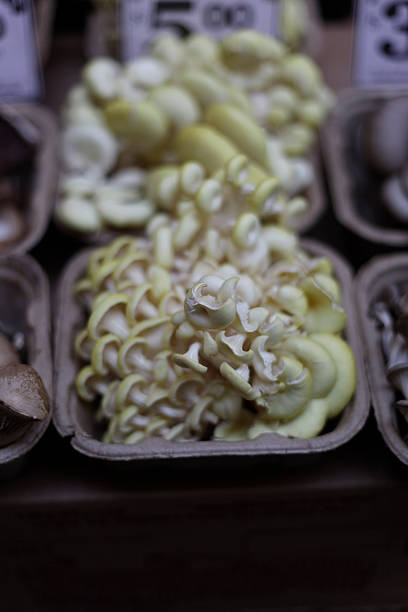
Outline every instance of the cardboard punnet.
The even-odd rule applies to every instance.
[[[8,335],[17,332],[23,332],[25,343],[24,349],[25,355],[25,362],[33,367],[40,375],[51,400],[52,396],[52,367],[50,333],[51,323],[48,282],[44,273],[39,265],[34,259],[27,255],[10,255],[0,257],[0,329]],[[0,448],[0,475],[6,475],[13,467],[39,440],[44,433],[51,419],[51,412],[49,417],[44,421],[35,424],[20,438],[13,443]]]
[[[340,95],[338,104],[329,118],[323,130],[321,139],[324,159],[327,167],[330,189],[332,196],[335,215],[339,222],[356,234],[374,243],[388,245],[392,247],[408,246],[408,227],[404,228],[398,220],[393,219],[387,211],[380,198],[380,177],[365,163],[359,148],[359,137],[361,125],[371,112],[377,109],[383,101],[392,97],[401,96],[401,92],[393,91],[360,92],[353,90],[347,90]]]
[[[75,378],[80,365],[74,354],[73,346],[75,335],[85,324],[85,314],[73,294],[73,288],[76,281],[83,275],[91,249],[82,250],[68,263],[60,280],[56,316],[55,353],[55,400],[54,423],[61,436],[70,437],[73,448],[87,456],[112,461],[127,462],[156,461],[162,459],[177,459],[238,457],[251,458],[266,455],[298,455],[313,454],[330,450],[347,442],[363,427],[369,412],[368,394],[359,340],[359,331],[354,302],[351,270],[343,258],[325,245],[312,241],[305,241],[301,244],[306,250],[316,255],[330,257],[342,290],[342,299],[347,318],[345,337],[352,347],[356,360],[358,382],[356,391],[351,401],[328,432],[309,440],[290,439],[274,434],[265,434],[251,441],[233,442],[214,441],[192,442],[169,442],[155,437],[134,445],[108,444],[99,441],[93,422],[92,408],[79,400],[75,388]]]
[[[375,415],[379,429],[386,443],[393,453],[404,463],[408,465],[408,446],[404,440],[399,429],[397,419],[397,410],[394,405],[396,398],[396,392],[386,376],[386,366],[381,343],[381,331],[374,317],[370,316],[370,310],[382,291],[387,287],[395,283],[404,286],[408,289],[408,253],[402,253],[376,257],[366,264],[359,272],[356,278],[356,289],[358,308],[364,343],[364,355],[367,366],[368,378]]]
[[[21,131],[22,135],[27,132],[33,141],[35,148],[35,153],[32,174],[32,182],[27,200],[24,204],[23,213],[27,226],[27,230],[19,240],[2,250],[1,255],[12,253],[24,253],[30,250],[39,242],[46,230],[55,200],[57,180],[58,154],[58,135],[56,123],[50,111],[37,105],[29,103],[0,104],[0,113],[17,131]]]

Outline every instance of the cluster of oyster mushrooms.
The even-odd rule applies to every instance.
[[[341,335],[345,322],[338,283],[333,276],[330,262],[325,258],[310,256],[299,247],[296,235],[279,223],[260,223],[258,208],[276,203],[269,190],[248,189],[251,164],[240,155],[219,169],[216,179],[198,162],[187,162],[173,175],[166,176],[167,188],[159,190],[168,210],[149,221],[144,238],[122,236],[106,246],[96,249],[90,258],[85,276],[77,282],[76,292],[88,314],[86,325],[76,336],[75,352],[83,364],[75,384],[81,400],[97,403],[97,417],[106,424],[105,442],[132,444],[154,435],[173,441],[213,439],[236,440],[253,438],[272,431],[285,436],[312,437],[321,432],[329,418],[337,416],[348,403],[355,389],[355,368],[353,354]]]
[[[393,284],[385,290],[373,306],[372,311],[382,330],[381,335],[383,353],[386,363],[386,374],[398,397],[396,407],[408,423],[408,293],[405,287]]]
[[[271,176],[277,177],[287,198],[301,194],[313,179],[313,169],[308,157],[318,128],[332,104],[332,96],[323,81],[319,69],[307,56],[293,53],[281,42],[255,31],[242,30],[216,42],[202,35],[192,35],[184,41],[167,35],[153,43],[149,54],[122,65],[110,58],[95,58],[84,67],[81,82],[70,91],[64,107],[62,146],[63,173],[60,186],[60,200],[56,210],[57,220],[70,229],[86,235],[94,235],[108,228],[142,228],[162,204],[156,190],[147,190],[151,169],[191,161],[201,162],[209,173],[216,172],[233,156],[246,155],[251,163],[253,181],[257,184]]]

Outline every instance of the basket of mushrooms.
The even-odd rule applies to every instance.
[[[173,184],[177,166],[187,161],[199,161],[210,174],[234,156],[242,155],[250,160],[253,178],[258,184],[273,174],[287,197],[288,205],[280,204],[262,211],[262,219],[275,220],[283,216],[287,225],[303,231],[311,226],[322,212],[323,200],[318,159],[314,147],[317,131],[333,104],[333,97],[323,80],[317,65],[307,56],[291,52],[283,43],[254,31],[242,30],[216,42],[204,35],[193,35],[183,41],[167,35],[152,44],[149,54],[122,65],[110,58],[95,58],[84,67],[80,83],[73,87],[68,94],[62,116],[61,156],[62,163],[55,217],[60,226],[84,240],[102,243],[123,231],[139,233],[156,213],[167,209],[161,191],[155,188],[159,171],[164,191]]]
[[[370,387],[378,427],[386,443],[391,450],[403,463],[408,464],[408,289],[408,256],[405,252],[400,254],[386,255],[374,258],[359,272],[357,279],[357,293],[367,362]]]
[[[168,189],[161,188],[161,168],[155,186],[166,203],[167,212],[154,215],[141,238],[123,235],[105,245],[79,253],[66,267],[59,288],[56,337],[55,424],[62,435],[71,436],[73,447],[89,456],[122,461],[179,458],[310,453],[328,450],[348,441],[362,426],[368,414],[368,398],[359,346],[350,268],[329,248],[314,242],[299,243],[297,235],[282,223],[261,222],[259,212],[274,205],[282,197],[273,176],[256,186],[257,174],[250,159],[237,154],[215,171],[195,161],[187,161],[164,178]]]

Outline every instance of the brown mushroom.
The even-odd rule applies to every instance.
[[[34,422],[42,421],[47,418],[50,407],[50,403],[48,395],[40,376],[31,366],[20,364],[10,364],[0,370],[0,446],[4,446],[13,442],[22,436]]]

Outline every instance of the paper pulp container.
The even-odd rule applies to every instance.
[[[381,343],[381,329],[371,314],[371,309],[384,289],[393,284],[397,284],[408,289],[408,253],[381,256],[373,259],[361,269],[356,278],[356,291],[359,314],[364,343],[363,350],[366,363],[371,396],[378,427],[386,443],[393,453],[404,463],[408,465],[408,445],[403,439],[402,433],[398,421],[398,412],[394,405],[397,398],[396,392],[386,376],[386,366]]]
[[[348,265],[341,256],[322,244],[305,240],[304,247],[313,254],[327,256],[331,259],[342,289],[344,307],[347,315],[345,335],[353,350],[356,358],[358,384],[354,397],[328,431],[312,439],[306,440],[285,438],[275,434],[265,434],[254,440],[235,442],[212,441],[192,442],[170,442],[153,437],[135,445],[107,444],[98,439],[93,422],[92,408],[79,400],[74,383],[80,364],[74,355],[73,346],[75,334],[86,325],[84,312],[73,296],[73,288],[76,281],[83,275],[91,249],[80,252],[67,264],[60,281],[56,318],[55,353],[55,402],[54,423],[61,436],[69,437],[74,448],[85,455],[111,462],[157,462],[161,460],[200,459],[235,457],[250,458],[277,455],[311,455],[336,448],[351,439],[362,427],[368,415],[369,407],[368,393],[360,348],[359,330],[353,297],[352,275]]]
[[[0,330],[9,337],[18,332],[22,332],[24,336],[24,345],[22,362],[32,366],[39,374],[52,401],[52,365],[50,336],[51,320],[48,282],[44,273],[34,259],[27,255],[10,255],[0,257]],[[51,417],[51,413],[46,420],[32,425],[21,438],[10,444],[0,448],[0,476],[5,476],[14,473],[15,468],[21,464],[23,458],[41,438],[49,424]]]
[[[323,157],[327,166],[329,185],[333,200],[334,212],[339,222],[356,234],[372,242],[397,247],[408,246],[408,225],[405,229],[401,223],[390,215],[382,202],[380,194],[381,177],[369,167],[359,149],[359,138],[361,125],[371,112],[377,109],[384,100],[396,96],[401,96],[400,92],[388,91],[365,92],[349,91],[342,94],[337,105],[322,132]]]
[[[21,211],[24,217],[26,225],[26,230],[21,238],[0,250],[1,255],[12,253],[25,253],[34,247],[41,239],[47,228],[54,204],[56,191],[58,162],[58,133],[56,123],[51,113],[46,109],[34,104],[26,103],[17,103],[15,104],[0,104],[0,113],[24,138],[34,145],[35,152],[31,171],[28,178],[30,185],[27,196]]]

